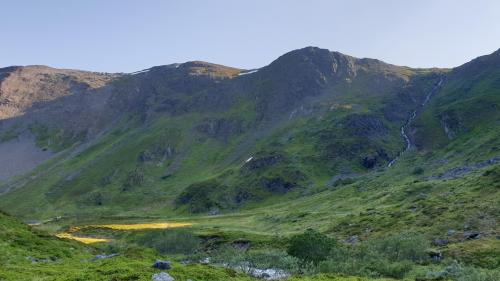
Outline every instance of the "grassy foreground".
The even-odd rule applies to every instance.
[[[0,280],[7,281],[76,280],[112,280],[116,281],[133,280],[151,280],[151,276],[161,271],[151,267],[155,259],[168,259],[168,257],[160,255],[151,250],[133,247],[128,248],[121,252],[119,256],[100,260],[94,260],[94,256],[101,250],[74,241],[59,239],[44,232],[36,230],[19,222],[6,214],[0,212],[0,274]],[[191,264],[185,265],[174,261],[172,267],[168,272],[176,280],[256,280],[230,269],[198,264]],[[288,280],[322,280],[355,281],[370,280],[363,278],[345,277],[337,275],[319,275],[314,277],[300,278],[292,278]]]

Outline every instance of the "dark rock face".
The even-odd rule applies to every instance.
[[[370,115],[366,115],[352,114],[345,118],[343,128],[350,132],[355,136],[360,137],[379,137],[387,134],[388,130],[381,120],[375,117]]]
[[[162,161],[175,155],[175,148],[169,145],[168,145],[164,147],[157,147],[151,150],[148,149],[141,152],[138,157],[138,161],[143,163],[157,160],[158,161]]]
[[[226,141],[232,136],[243,132],[243,125],[241,120],[222,118],[220,119],[211,119],[207,120],[202,124],[197,127],[198,131],[199,131],[213,138],[220,139],[218,140]]]
[[[247,191],[243,190],[239,190],[236,195],[234,199],[237,204],[240,204],[246,201],[250,200],[251,196],[251,194]]]
[[[171,269],[171,263],[168,261],[157,260],[153,265],[152,267],[157,269],[166,270]]]
[[[440,118],[440,122],[443,129],[446,135],[450,140],[454,139],[461,130],[462,125],[461,124],[460,120],[457,113],[453,111],[449,111],[451,112],[446,112],[441,115]]]
[[[284,160],[284,156],[280,154],[273,154],[269,155],[260,157],[252,158],[245,163],[243,167],[244,170],[253,171],[272,166],[273,165]]]
[[[296,185],[292,183],[287,181],[280,177],[276,177],[278,178],[263,178],[261,181],[262,186],[272,192],[279,193],[286,193],[290,191],[290,190]]]
[[[391,159],[390,158],[384,149],[380,149],[374,154],[376,155],[372,155],[364,156],[361,161],[362,166],[368,169],[373,169],[376,165],[382,161],[388,161]]]
[[[377,162],[377,157],[375,156],[365,156],[362,160],[362,166],[368,169],[374,168]]]

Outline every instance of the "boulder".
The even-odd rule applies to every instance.
[[[153,274],[151,280],[156,281],[174,281],[175,279],[167,273],[165,272],[161,272],[159,273]]]
[[[478,239],[482,236],[481,235],[479,232],[475,231],[466,231],[468,232],[464,232],[463,236],[465,240],[471,240]]]
[[[346,244],[356,244],[354,243],[358,242],[358,236],[356,235],[351,235],[353,236],[349,236],[345,241]]]
[[[171,263],[168,261],[164,261],[158,260],[153,264],[153,268],[164,270],[167,270],[171,268]]]

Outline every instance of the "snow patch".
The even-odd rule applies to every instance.
[[[149,71],[151,70],[149,69],[146,69],[138,71],[130,73],[128,74],[132,75],[135,75],[148,72]]]
[[[240,76],[241,76],[255,73],[259,71],[259,69],[253,69],[255,70],[250,70],[245,72],[241,72],[237,75]]]

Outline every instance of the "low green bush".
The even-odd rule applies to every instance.
[[[311,262],[316,265],[320,262],[326,260],[330,255],[337,243],[334,239],[327,236],[312,229],[308,229],[302,234],[296,235],[291,238],[289,246],[287,250],[288,254],[297,258],[305,262]]]
[[[424,280],[443,280],[466,281],[495,281],[500,280],[500,270],[490,270],[467,266],[463,266],[454,260],[453,262],[448,265],[439,271],[431,271],[427,272],[425,276],[418,277],[419,279]]]
[[[430,242],[421,235],[408,233],[393,235],[368,241],[362,244],[361,254],[368,255],[382,256],[391,261],[399,261],[406,260],[418,263],[423,263],[429,260],[427,251],[430,247]]]

